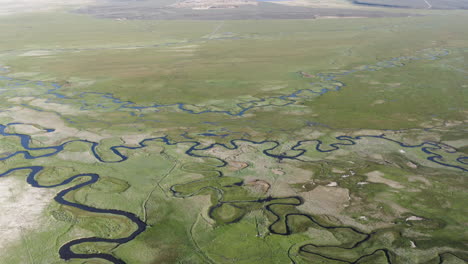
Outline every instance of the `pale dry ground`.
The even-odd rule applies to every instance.
[[[98,142],[103,139],[111,136],[106,136],[95,133],[85,131],[81,131],[75,128],[68,127],[62,119],[57,114],[50,112],[43,112],[21,107],[14,107],[5,112],[0,113],[0,118],[12,119],[16,122],[30,124],[36,124],[43,127],[56,129],[54,132],[41,135],[47,138],[46,142],[42,142],[49,145],[54,145],[70,137],[79,137],[77,138]]]
[[[69,127],[65,121],[60,116],[53,112],[37,111],[32,109],[21,107],[14,107],[0,113],[0,119],[10,120],[8,122],[2,121],[5,123],[14,122],[22,123],[25,125],[15,125],[12,129],[17,132],[25,134],[31,135],[32,139],[40,142],[45,145],[56,145],[72,138],[76,138],[96,142],[100,142],[101,140],[114,137],[114,135],[107,133],[102,133]],[[78,111],[74,108],[66,105],[50,103],[46,103],[42,98],[29,101],[29,104],[44,108],[51,111],[59,109],[60,113],[66,113],[72,115]],[[134,145],[146,138],[151,136],[147,134],[136,134],[134,133],[121,135],[121,139],[128,145]],[[55,132],[45,133],[37,127],[50,128],[55,129]],[[73,160],[78,158],[69,156]],[[90,157],[85,160],[89,161]]]
[[[46,146],[53,146],[61,144],[68,140],[76,138],[82,140],[86,140],[94,142],[99,142],[102,140],[116,137],[112,134],[93,131],[76,129],[68,126],[60,116],[53,112],[36,111],[32,109],[20,107],[15,107],[0,113],[0,120],[4,118],[9,121],[0,121],[2,123],[18,122],[24,124],[16,124],[7,127],[6,131],[12,133],[17,133],[30,135],[33,143],[40,143]],[[79,111],[72,107],[66,105],[50,103],[46,103],[44,99],[29,99],[28,104],[40,107],[48,110],[55,111],[59,110],[63,114],[75,114]],[[96,159],[90,151],[76,152],[63,151],[57,154],[58,159],[90,163],[96,162]],[[137,144],[147,138],[154,137],[163,136],[163,134],[152,135],[145,133],[134,133],[132,134],[124,134],[120,136],[121,141],[128,146],[137,146]],[[50,128],[55,129],[55,131],[47,133],[44,128]]]
[[[344,0],[286,0],[282,1],[270,1],[276,3],[274,4],[279,4],[293,6],[301,6],[319,8],[348,8],[355,7],[350,1]],[[264,0],[267,1],[269,0]]]
[[[58,158],[62,160],[73,161],[85,163],[94,163],[96,162],[96,158],[88,151],[84,152],[62,152],[58,154],[57,155]]]
[[[38,107],[47,111],[55,112],[53,111],[55,111],[62,114],[63,115],[80,115],[88,113],[89,112],[81,110],[77,107],[76,107],[64,104],[59,104],[50,102],[49,103],[47,99],[35,99],[28,102],[29,105]]]
[[[385,103],[385,100],[378,100],[374,101],[371,105],[371,106],[383,104]]]
[[[340,169],[334,168],[332,168],[332,172],[335,173],[342,173],[340,174],[345,173],[345,171]]]
[[[452,146],[456,148],[460,148],[468,146],[468,139],[461,139],[457,140],[446,141],[442,142],[448,145]]]
[[[296,208],[306,213],[314,215],[330,216],[336,219],[344,225],[354,226],[364,231],[369,232],[377,228],[383,228],[393,225],[389,222],[369,223],[362,224],[352,217],[346,215],[343,211],[353,204],[351,199],[349,190],[345,188],[319,185],[311,191],[299,193],[304,198],[304,203]]]
[[[18,13],[32,12],[36,12],[56,10],[66,8],[72,8],[81,6],[93,3],[96,0],[0,0],[0,16],[5,15],[10,15]]]
[[[27,184],[26,181],[13,177],[7,176],[0,178],[0,253],[0,256],[6,253],[9,247],[21,243],[23,235],[30,231],[36,230],[41,227],[47,226],[47,218],[44,213],[55,195],[55,190],[47,189],[34,188]]]
[[[292,164],[283,163],[279,163],[274,159],[262,154],[261,151],[250,143],[244,142],[236,142],[239,148],[232,150],[228,150],[221,147],[215,147],[203,152],[211,156],[217,157],[228,161],[231,167],[235,166],[234,164],[243,166],[236,169],[227,167],[231,171],[237,171],[242,170],[244,175],[243,178],[245,182],[250,182],[261,181],[270,185],[265,195],[280,197],[298,195],[295,189],[291,187],[291,184],[297,184],[311,181],[313,175],[312,171],[302,169],[297,167]],[[255,163],[249,162],[255,159]]]
[[[32,135],[41,134],[45,132],[44,130],[36,126],[27,124],[14,124],[16,125],[12,125],[8,126],[8,130],[12,130],[15,133],[25,134]]]
[[[28,51],[23,53],[17,56],[24,57],[32,57],[49,56],[55,54],[55,52],[46,50],[31,50],[33,51]]]
[[[405,187],[401,184],[395,181],[388,179],[384,178],[384,173],[383,173],[379,171],[373,171],[366,174],[364,174],[368,177],[368,181],[370,182],[377,183],[382,183],[387,185],[393,188],[400,189],[404,188]]]
[[[178,3],[171,5],[172,7],[179,8],[203,9],[218,8],[236,8],[242,5],[257,5],[257,1],[253,0],[185,0]]]
[[[298,206],[298,209],[309,212],[321,215],[321,214],[336,215],[342,212],[349,204],[349,200],[351,199],[349,195],[349,190],[345,188],[336,187],[328,186],[322,186],[320,185],[310,191],[301,193],[301,195],[304,199],[304,204]]]

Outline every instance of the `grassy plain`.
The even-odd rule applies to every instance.
[[[318,121],[334,126],[358,128],[399,128],[414,127],[429,117],[423,114],[439,100],[437,114],[452,112],[451,116],[460,114],[459,108],[466,89],[459,89],[464,80],[464,67],[459,60],[467,55],[463,48],[466,17],[460,14],[452,16],[436,16],[401,18],[259,21],[170,21],[115,21],[91,19],[77,15],[55,15],[11,18],[2,20],[7,31],[2,31],[2,39],[15,39],[2,46],[14,45],[15,49],[5,53],[2,60],[18,74],[34,74],[36,79],[68,83],[60,92],[69,96],[81,98],[83,92],[109,93],[120,100],[146,106],[156,104],[162,105],[180,103],[203,105],[199,110],[209,109],[241,111],[235,104],[292,93],[298,90],[311,88],[307,78],[303,78],[297,73],[302,71],[312,74],[332,72],[375,63],[390,58],[410,55],[425,49],[445,47],[450,50],[451,55],[435,63],[415,62],[401,67],[339,78],[347,86],[339,93],[331,92],[322,96],[321,100],[306,101],[306,106],[318,115]],[[50,49],[45,56],[17,56],[28,55],[25,50]],[[84,98],[92,104],[101,100],[100,96],[90,94]],[[23,34],[18,38],[11,35],[28,27],[34,34]],[[412,121],[391,109],[401,109],[406,107],[402,113],[410,112]],[[448,110],[453,98],[459,102]],[[390,100],[393,102],[379,104],[380,100]],[[54,33],[47,35],[40,32],[46,30]],[[46,23],[29,23],[46,19]],[[436,89],[442,85],[446,86],[444,90]],[[417,77],[417,87],[412,84]],[[35,47],[24,43],[34,43]],[[281,57],[276,53],[281,49]]]
[[[20,154],[1,162],[1,171],[26,166],[46,166],[36,179],[43,184],[56,184],[79,173],[98,173],[101,180],[66,195],[67,200],[98,208],[123,210],[135,214],[147,224],[147,230],[128,243],[85,243],[73,247],[73,251],[87,254],[99,252],[112,254],[128,263],[329,263],[456,263],[466,261],[466,172],[427,160],[432,155],[442,155],[436,161],[465,168],[466,164],[457,160],[468,146],[465,139],[468,37],[466,12],[434,11],[433,15],[416,17],[302,20],[218,21],[140,21],[95,19],[82,15],[57,13],[29,14],[0,18],[0,64],[10,67],[0,75],[14,80],[1,80],[0,124],[19,122],[58,130],[34,134],[30,142],[33,147],[55,146],[76,138],[90,141],[69,143],[57,156],[28,160]],[[41,229],[27,230],[28,240],[9,245],[6,255],[0,252],[1,263],[28,263],[28,256],[42,263],[109,263],[101,259],[61,261],[57,253],[63,244],[77,238],[93,236],[112,238],[127,237],[136,226],[125,217],[90,212],[52,202],[42,213],[48,221]],[[333,84],[341,82],[341,89],[320,94],[312,83],[331,73],[336,74],[366,66],[376,70],[362,70],[333,78]],[[411,148],[382,138],[356,139],[353,145],[337,136],[379,135],[387,133],[389,138],[412,146],[427,142],[452,144],[426,152],[420,147]],[[17,136],[0,136],[0,158],[25,150]],[[377,67],[379,62],[412,56],[419,59],[403,60],[395,67]],[[123,161],[110,147],[124,145],[135,149],[117,149],[129,159]],[[432,58],[423,54],[446,49],[447,55]],[[140,144],[143,139],[167,136],[168,144],[159,139]],[[28,173],[18,171],[5,177],[25,178]],[[28,150],[33,157],[46,154],[48,150]],[[91,151],[91,141],[99,144],[94,150],[104,162],[100,162]],[[53,190],[70,187],[85,180],[81,178]],[[305,89],[314,89],[297,96],[283,97]],[[258,143],[236,142],[232,139],[249,139]],[[52,81],[63,86],[53,92]],[[46,82],[42,86],[22,79]],[[39,246],[47,243],[47,252]],[[248,106],[248,112],[237,114]]]

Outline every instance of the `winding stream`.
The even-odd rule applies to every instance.
[[[443,151],[447,153],[454,153],[455,149],[449,146],[433,142],[425,142],[415,145],[410,145],[388,138],[383,134],[379,136],[371,135],[365,135],[353,137],[345,136],[335,137],[341,142],[328,144],[326,147],[321,140],[309,140],[299,141],[290,149],[301,153],[295,155],[275,154],[270,153],[281,145],[278,141],[267,140],[258,142],[245,139],[235,139],[230,141],[230,146],[226,144],[216,143],[203,147],[201,141],[189,141],[171,142],[167,136],[145,139],[139,142],[138,146],[133,147],[122,145],[113,146],[108,148],[121,159],[117,161],[107,161],[98,155],[96,149],[99,143],[85,140],[71,140],[57,146],[35,147],[30,147],[31,136],[25,134],[9,133],[5,131],[10,125],[17,125],[22,123],[12,123],[5,125],[0,125],[0,135],[7,137],[16,137],[20,139],[21,146],[25,149],[0,158],[0,161],[9,159],[17,155],[22,155],[27,159],[38,159],[55,155],[64,150],[65,146],[73,142],[82,142],[90,145],[90,150],[96,159],[101,162],[123,162],[129,158],[119,150],[124,149],[136,150],[146,147],[149,141],[158,141],[168,145],[175,145],[183,143],[189,143],[193,145],[184,152],[189,156],[211,158],[215,157],[197,155],[194,151],[205,151],[218,146],[231,150],[239,148],[238,142],[245,142],[257,145],[274,143],[272,147],[263,150],[264,155],[277,159],[297,159],[308,151],[300,148],[306,142],[316,142],[315,150],[324,153],[338,150],[343,146],[356,145],[358,140],[367,137],[385,140],[397,144],[403,148],[418,148],[428,155],[427,160],[448,167],[468,172],[465,161],[468,157],[462,156],[456,159],[457,165],[446,163],[443,156],[434,152],[436,150]],[[115,239],[109,239],[94,237],[75,239],[63,245],[59,251],[60,257],[66,260],[74,258],[98,258],[105,259],[117,264],[123,264],[123,261],[109,254],[100,253],[80,254],[75,253],[71,250],[72,246],[88,242],[104,242],[121,244],[132,240],[146,229],[146,225],[139,217],[132,213],[113,209],[101,209],[69,201],[64,198],[66,194],[99,181],[99,175],[92,173],[75,175],[57,184],[51,185],[42,185],[36,180],[36,176],[45,168],[40,165],[14,168],[0,174],[0,177],[4,177],[14,172],[23,170],[28,171],[27,181],[32,187],[41,188],[48,188],[65,187],[78,178],[89,178],[86,181],[67,188],[59,192],[54,199],[60,204],[69,206],[93,213],[110,214],[126,217],[136,225],[137,229],[127,237]],[[301,197],[289,197],[298,201],[294,203],[274,202],[286,198],[274,198],[270,197],[262,200],[249,201],[259,203],[272,202],[264,208],[278,219],[270,225],[269,229],[272,234],[287,235],[292,234],[287,220],[292,216],[302,216],[326,229],[348,228],[357,233],[365,235],[365,239],[356,243],[351,249],[368,239],[370,235],[362,232],[352,227],[341,227],[325,226],[315,221],[312,216],[297,213],[284,216],[287,231],[282,233],[274,230],[273,226],[282,218],[271,207],[278,204],[298,206],[303,202]],[[28,152],[35,150],[53,150],[50,153],[34,156]],[[227,162],[219,158],[214,158],[221,162],[217,167],[226,167]],[[54,132],[54,129],[47,129],[46,133]],[[172,185],[171,190],[176,197],[177,195]],[[220,201],[213,208],[225,202]],[[219,170],[220,176],[223,174]]]
[[[352,68],[354,69],[325,73],[318,73],[313,76],[303,72],[299,72],[303,77],[308,76],[314,81],[309,83],[312,88],[300,89],[284,95],[266,97],[233,104],[239,109],[237,110],[217,110],[218,106],[201,106],[193,104],[180,102],[171,104],[164,104],[140,105],[134,102],[122,100],[112,93],[90,92],[83,92],[77,95],[72,98],[60,93],[61,84],[50,82],[35,81],[15,78],[0,75],[0,80],[5,80],[11,82],[10,87],[0,89],[0,94],[12,89],[31,84],[43,87],[48,87],[43,93],[43,95],[51,95],[60,100],[73,105],[78,104],[82,110],[89,110],[95,108],[105,109],[114,111],[125,110],[131,110],[140,111],[146,109],[156,110],[169,108],[172,109],[177,109],[185,113],[199,115],[213,113],[239,117],[256,108],[285,106],[289,105],[334,91],[338,91],[347,85],[345,83],[338,81],[338,78],[361,72],[369,72],[376,71],[388,68],[401,67],[405,66],[408,62],[423,60],[436,60],[442,57],[449,55],[449,51],[444,49],[438,50],[427,49],[417,52],[415,56],[403,56],[381,61],[371,65],[365,65]],[[91,96],[92,100],[87,100],[87,96]],[[96,100],[100,103],[91,103]],[[8,74],[8,69],[3,71]]]
[[[194,157],[213,158],[220,162],[218,168],[226,166],[227,162],[219,158],[200,155],[195,152],[209,150],[216,147],[221,147],[228,150],[234,150],[239,148],[238,142],[243,142],[256,145],[272,144],[274,146],[261,150],[264,155],[278,160],[289,159],[299,160],[308,150],[304,148],[305,144],[315,144],[314,151],[325,153],[336,151],[343,147],[357,145],[361,139],[370,138],[391,142],[402,148],[418,149],[427,155],[426,159],[441,166],[468,172],[468,156],[459,156],[453,162],[448,162],[443,153],[452,154],[456,153],[456,149],[450,146],[436,142],[426,141],[415,145],[411,145],[389,138],[384,134],[379,135],[341,136],[335,137],[336,143],[326,144],[320,140],[300,140],[288,150],[298,152],[293,155],[273,153],[281,144],[274,140],[254,141],[242,138],[234,139],[225,144],[217,143],[205,146],[199,141],[187,138],[187,141],[171,141],[167,136],[148,138],[139,142],[137,146],[116,145],[108,149],[117,156],[118,160],[106,160],[98,154],[97,149],[100,143],[86,140],[71,140],[56,146],[40,147],[34,147],[30,146],[31,136],[17,133],[7,133],[7,128],[12,125],[17,125],[23,123],[12,123],[0,126],[0,136],[19,138],[22,149],[0,157],[1,162],[20,155],[29,160],[39,159],[53,156],[63,151],[68,144],[76,142],[84,143],[89,145],[90,151],[96,160],[103,163],[114,163],[123,162],[129,158],[120,150],[136,150],[146,147],[148,142],[155,141],[161,142],[166,145],[191,144],[184,154]],[[147,106],[139,105],[130,101],[123,101],[109,93],[84,92],[73,99],[63,94],[59,90],[64,86],[54,83],[17,79],[6,76],[0,76],[0,80],[9,82],[7,87],[1,87],[0,94],[5,93],[14,89],[32,84],[44,88],[42,95],[50,95],[64,102],[81,105],[81,109],[86,109],[91,104],[84,99],[89,96],[102,102],[93,107],[108,108],[113,111],[128,109],[138,111],[144,109],[175,108],[190,114],[201,114],[212,113],[225,114],[231,116],[242,116],[254,108],[270,106],[286,106],[316,96],[342,89],[346,84],[336,80],[340,77],[363,71],[374,71],[387,68],[404,66],[407,62],[424,59],[433,60],[449,54],[448,50],[427,51],[414,57],[400,57],[335,73],[319,73],[315,75],[310,89],[301,89],[288,94],[257,99],[235,104],[238,110],[213,110],[211,106],[199,106],[191,104],[179,103],[163,105],[155,104]],[[50,188],[65,187],[54,198],[57,203],[89,212],[100,214],[110,214],[125,217],[135,224],[136,228],[128,237],[113,239],[95,237],[81,238],[70,241],[61,246],[59,250],[60,257],[65,260],[78,258],[83,259],[97,258],[104,259],[116,264],[123,264],[123,261],[110,254],[100,253],[79,254],[72,251],[72,247],[81,244],[91,242],[101,242],[122,244],[130,241],[146,230],[146,223],[133,213],[112,209],[101,209],[66,200],[65,196],[71,192],[95,183],[101,178],[96,173],[78,174],[70,177],[59,183],[51,185],[43,185],[35,179],[44,170],[44,166],[28,166],[10,169],[0,174],[0,178],[8,175],[17,171],[27,171],[27,183],[36,188]],[[363,236],[363,239],[344,249],[353,249],[368,240],[372,234],[365,233],[352,227],[322,225],[309,215],[300,213],[290,213],[283,216],[276,213],[273,207],[281,205],[297,206],[303,203],[302,198],[297,196],[291,197],[275,198],[269,197],[262,199],[250,201],[222,201],[222,195],[216,205],[211,206],[209,214],[224,203],[267,203],[264,208],[277,219],[269,225],[268,229],[272,234],[288,236],[292,232],[289,223],[291,217],[304,217],[315,224],[326,229],[346,229]],[[353,262],[337,259],[335,260],[347,263],[357,263],[363,258],[384,251],[388,263],[392,263],[388,249],[378,249],[370,254],[361,257]],[[316,245],[308,244],[300,247],[301,251],[319,255],[324,258],[333,259],[319,254],[310,250],[307,246],[320,247]],[[283,221],[285,226],[285,232],[277,231],[274,227]],[[175,197],[181,197],[175,190],[176,185],[172,185],[170,189]],[[48,151],[44,154],[34,155],[30,151]],[[211,133],[205,133],[201,136],[224,136]],[[0,67],[0,72],[8,73],[7,69]],[[77,179],[86,180],[77,184],[73,184]],[[54,129],[45,129],[46,133],[54,132]],[[284,202],[285,199],[292,199],[296,202]],[[223,176],[222,172],[218,170],[218,177]],[[243,182],[233,184],[241,186]],[[280,102],[272,103],[273,99]]]

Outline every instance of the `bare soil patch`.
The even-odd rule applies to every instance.
[[[217,8],[221,9],[230,8],[238,8],[239,6],[248,5],[257,5],[257,2],[253,0],[184,0],[184,1],[171,5],[172,7],[179,8],[203,9],[212,9]]]
[[[383,173],[379,171],[373,171],[366,174],[367,177],[369,182],[378,183],[382,183],[387,185],[393,188],[400,189],[404,188],[405,187],[401,184],[395,181],[388,179],[384,178],[384,173]]]
[[[0,256],[6,253],[7,249],[11,246],[21,241],[22,233],[43,228],[47,225],[47,219],[44,214],[46,209],[53,200],[55,193],[52,189],[46,189],[34,188],[30,186],[24,181],[17,178],[7,176],[0,179],[0,209],[1,213],[0,218]]]
[[[308,192],[300,193],[304,200],[304,204],[298,207],[298,209],[302,210],[316,214],[327,214],[334,215],[338,214],[347,207],[350,198],[348,189],[337,187],[329,187],[320,185]]]

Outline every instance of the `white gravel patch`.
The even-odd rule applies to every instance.
[[[0,254],[0,256],[5,254],[10,246],[21,242],[22,234],[29,231],[36,230],[46,224],[47,220],[44,213],[46,209],[53,200],[56,191],[49,189],[34,188],[27,184],[25,180],[21,180],[17,178],[7,176],[0,178]]]

